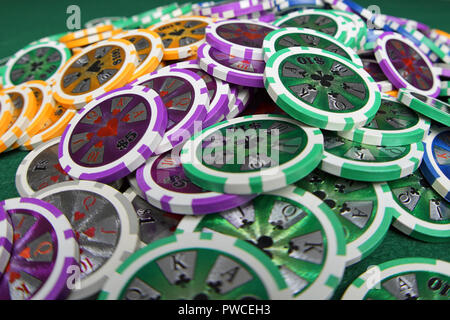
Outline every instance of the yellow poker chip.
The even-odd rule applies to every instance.
[[[110,31],[114,29],[114,25],[103,25],[101,26],[97,26],[69,33],[59,38],[59,41],[65,43],[79,39],[105,32]]]
[[[32,90],[24,85],[14,86],[4,90],[3,92],[9,95],[13,104],[12,124],[0,138],[0,152],[3,152],[12,146],[22,135],[31,122],[37,111],[37,106],[36,99]]]
[[[54,138],[59,137],[62,135],[65,129],[76,113],[76,110],[67,108],[63,106],[59,105],[54,111],[44,124],[42,129],[30,139],[20,146],[20,150],[32,150],[44,142],[48,141]]]
[[[12,123],[12,116],[14,112],[14,107],[10,98],[8,94],[1,92],[0,95],[0,135],[4,135],[2,134],[9,128]]]
[[[132,43],[136,49],[139,58],[138,65],[133,75],[128,82],[130,82],[147,73],[150,73],[156,70],[163,57],[163,45],[160,36],[155,32],[145,29],[137,29],[135,30],[125,31],[113,37],[112,39],[124,39]]]
[[[29,81],[23,84],[25,86],[31,89],[36,99],[37,107],[37,112],[29,125],[27,126],[22,135],[13,145],[13,148],[16,148],[24,143],[41,130],[49,118],[54,114],[55,110],[55,102],[53,97],[53,93],[51,88],[46,82],[39,80],[35,80],[33,81]]]
[[[113,30],[100,33],[92,35],[82,38],[67,42],[64,44],[70,49],[80,47],[84,47],[110,38],[113,37],[123,31],[121,30],[123,29],[115,29],[117,30]]]
[[[163,60],[173,60],[184,59],[191,56],[196,55],[198,47],[205,42],[205,30],[208,25],[214,21],[209,18],[201,16],[190,16],[188,17],[183,17],[172,19],[168,21],[159,23],[152,26],[149,29],[158,33],[162,40],[164,48]]]
[[[92,45],[83,49],[83,50],[69,60],[58,72],[55,83],[53,87],[54,92],[53,95],[56,101],[66,107],[79,109],[95,98],[114,89],[124,86],[133,75],[138,64],[138,58],[136,50],[132,43],[123,39],[110,39]]]

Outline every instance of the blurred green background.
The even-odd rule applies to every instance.
[[[3,4],[1,12],[0,27],[0,58],[11,55],[29,43],[33,41],[49,35],[66,31],[66,20],[68,16],[66,10],[69,5],[76,4],[81,8],[81,25],[94,18],[106,16],[129,16],[159,6],[168,4],[168,1],[156,0],[147,1],[129,0],[125,1],[113,0],[85,0],[81,1],[65,0],[52,1],[46,0],[37,1],[23,0],[19,1],[9,1]],[[333,298],[339,298],[350,283],[370,266],[395,258],[416,256],[442,259],[450,262],[450,252],[448,244],[429,244],[409,238],[391,227],[385,239],[378,249],[370,256],[364,260],[346,269],[345,276]],[[366,7],[370,5],[378,5],[382,13],[401,17],[405,17],[422,22],[432,27],[441,29],[450,33],[450,0],[392,0],[388,1],[370,0],[358,0],[357,2]],[[27,152],[14,151],[0,155],[0,200],[18,196],[15,186],[15,175],[18,166]],[[189,2],[180,0],[179,4]]]

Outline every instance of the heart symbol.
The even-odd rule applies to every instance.
[[[100,128],[97,133],[98,136],[101,137],[116,136],[117,134],[118,121],[117,118],[112,118],[114,119],[110,119],[105,127]]]
[[[84,218],[85,216],[86,215],[78,211],[77,210],[74,214],[74,221],[77,221]]]
[[[96,231],[95,227],[92,227],[88,229],[83,232],[87,237],[91,238],[95,236],[95,229]]]
[[[9,282],[12,283],[18,279],[22,278],[20,277],[22,276],[18,273],[13,271],[13,272],[10,273],[9,278]]]

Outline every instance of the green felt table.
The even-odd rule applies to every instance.
[[[65,0],[52,1],[46,0],[37,1],[23,0],[21,1],[9,1],[3,5],[0,22],[0,58],[11,55],[32,41],[49,35],[66,31],[67,7],[72,4],[78,5],[81,10],[81,20],[82,24],[94,18],[105,16],[129,16],[168,3],[168,1],[156,0],[145,1],[131,0],[126,1],[110,0],[85,0],[81,1]],[[344,276],[334,296],[335,300],[340,298],[348,285],[369,267],[393,259],[407,257],[427,257],[450,261],[450,250],[448,244],[431,244],[412,239],[391,227],[384,240],[378,248],[366,259],[346,269]],[[364,6],[374,4],[380,7],[381,13],[414,19],[435,28],[450,32],[450,20],[448,16],[450,9],[450,0],[397,0],[391,1],[369,0],[360,0],[357,2]],[[15,187],[15,175],[18,166],[27,153],[22,151],[13,151],[0,155],[0,200],[19,196]],[[183,3],[188,2],[181,0],[177,3]]]

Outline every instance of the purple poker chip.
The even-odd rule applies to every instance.
[[[198,48],[197,54],[200,67],[209,74],[229,83],[250,87],[264,87],[264,83],[263,74],[265,67],[264,61],[258,60],[249,60],[231,56],[211,47],[209,44],[205,43]]]
[[[162,210],[173,213],[189,215],[200,215],[214,213],[235,208],[253,199],[256,195],[243,195],[225,194],[203,190],[203,189],[196,185],[185,175],[179,156],[182,146],[179,146],[170,152],[154,157],[148,160],[145,165],[139,168],[136,173],[136,177],[139,187],[145,194],[147,201],[152,205]]]
[[[231,88],[231,92],[235,97],[234,102],[230,109],[229,113],[226,115],[226,119],[228,120],[236,117],[245,110],[249,102],[250,96],[250,90],[247,88],[240,86],[232,86]]]
[[[245,20],[255,20],[257,21],[269,23],[274,21],[276,20],[276,16],[274,13],[265,11],[260,11],[262,12],[255,12],[236,17],[236,19]]]
[[[142,76],[129,84],[133,86],[138,85],[147,87],[152,89],[159,93],[167,110],[168,118],[167,127],[162,140],[154,153],[158,155],[170,150],[188,139],[193,135],[195,130],[201,130],[202,126],[201,123],[205,119],[209,105],[208,88],[204,80],[194,72],[188,70],[164,68],[152,73]]]
[[[264,60],[262,47],[265,36],[278,28],[270,24],[251,20],[240,20],[236,19],[232,20],[220,21],[210,24],[206,28],[206,42],[212,47],[228,55],[249,60]]]
[[[436,73],[441,77],[450,77],[450,64],[446,64],[440,63],[442,64],[437,63],[439,64],[434,64],[433,67]]]
[[[273,8],[274,4],[273,0],[241,0],[237,1],[223,1],[215,5],[209,7],[199,8],[199,14],[203,16],[209,16],[215,18],[224,18],[229,19],[246,14],[249,14],[254,12],[265,11]]]
[[[427,96],[436,97],[440,94],[440,80],[429,60],[414,43],[398,34],[391,32],[385,32],[376,40],[375,57],[380,67],[390,82],[397,88],[406,88]]]
[[[9,216],[4,209],[3,206],[0,206],[0,279],[9,261],[11,253],[13,242],[13,230],[11,222]]]
[[[69,294],[76,279],[73,275],[80,270],[79,263],[79,247],[70,223],[63,213],[54,206],[44,201],[32,198],[14,198],[0,202],[0,206],[4,208],[12,222],[14,240],[11,252],[11,257],[3,275],[0,279],[0,300],[50,300],[63,299]]]
[[[130,87],[129,86],[114,90],[96,98],[79,111],[74,117],[63,133],[59,147],[59,161],[63,170],[73,178],[85,180],[92,180],[110,183],[126,176],[144,163],[155,151],[162,139],[168,122],[166,109],[160,96],[155,91],[143,86]]]
[[[201,69],[197,60],[191,60],[177,63],[170,65],[169,68],[174,69],[185,69],[194,72],[204,80],[207,86],[209,99],[209,105],[207,108],[207,114],[203,122],[202,127],[205,128],[214,124],[227,113],[230,90],[230,85],[217,78],[213,77]]]

